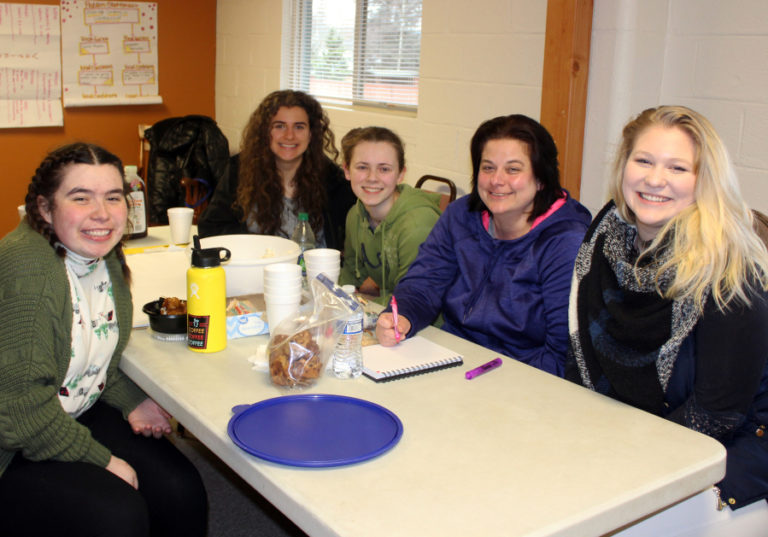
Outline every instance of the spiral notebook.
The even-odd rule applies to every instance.
[[[363,374],[377,382],[387,381],[446,368],[458,366],[463,364],[462,356],[453,351],[418,335],[400,342],[395,347],[384,347],[380,344],[363,347]]]

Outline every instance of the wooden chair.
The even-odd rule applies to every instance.
[[[208,182],[202,179],[196,178],[189,178],[185,177],[181,179],[180,183],[185,189],[185,205],[194,209],[193,224],[197,224],[199,216],[207,206],[209,198],[212,194]]]
[[[768,216],[756,210],[752,210],[754,218],[753,226],[757,234],[764,243],[768,248]]]
[[[441,193],[440,207],[441,211],[444,211],[448,204],[456,199],[457,193],[457,189],[455,183],[450,179],[438,176],[427,174],[429,175],[424,175],[416,182],[415,187],[421,189],[424,184],[428,181],[433,181],[442,183],[448,186],[449,192],[448,194]]]

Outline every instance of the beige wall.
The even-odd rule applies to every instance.
[[[739,176],[743,194],[753,208],[768,212],[768,1],[758,0],[595,0],[581,199],[593,211],[602,205],[611,160],[623,126],[629,118],[645,108],[662,104],[682,104],[695,109],[710,119],[727,146]]]
[[[468,191],[471,168],[469,158],[469,139],[482,120],[504,114],[521,113],[539,119],[546,11],[545,0],[478,0],[470,3],[460,0],[424,0],[423,9],[420,96],[417,114],[411,115],[373,110],[346,110],[326,107],[338,141],[350,128],[366,125],[386,126],[397,132],[406,142],[407,182],[414,183],[421,175],[429,173],[452,178],[463,192]],[[282,0],[218,0],[217,34],[216,119],[229,140],[233,153],[239,147],[241,131],[250,114],[266,94],[281,87],[281,43],[284,12]]]
[[[732,154],[745,195],[753,207],[768,211],[768,1],[756,0],[595,0],[581,193],[581,200],[593,211],[601,207],[611,158],[624,122],[644,108],[664,103],[679,103],[694,107],[712,120]],[[328,109],[337,138],[356,125],[379,124],[394,129],[407,141],[408,181],[412,183],[425,172],[452,177],[465,192],[469,188],[468,140],[481,120],[515,111],[539,118],[546,6],[546,0],[424,0],[421,92],[418,112],[412,118],[389,113]],[[235,152],[244,122],[264,95],[281,87],[281,53],[283,0],[218,0],[216,116]]]
[[[46,154],[56,147],[76,141],[86,141],[102,145],[121,158],[124,164],[138,164],[138,124],[152,124],[166,118],[191,114],[214,115],[215,30],[216,0],[159,0],[158,5],[158,51],[160,92],[163,99],[162,104],[144,105],[94,106],[63,108],[63,126],[15,128],[0,129],[0,161],[2,165],[3,195],[0,199],[0,237],[15,228],[19,221],[16,207],[24,201],[30,179]],[[60,5],[59,0],[19,0],[12,3]],[[192,74],[197,83],[190,83]]]

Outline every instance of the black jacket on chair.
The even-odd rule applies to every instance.
[[[147,167],[147,181],[149,213],[150,222],[154,224],[168,224],[166,211],[168,207],[185,206],[185,192],[179,181],[184,177],[200,179],[207,184],[209,195],[213,193],[219,181],[227,176],[229,164],[229,143],[214,120],[207,116],[195,115],[181,116],[159,121],[146,131],[145,135],[150,144],[150,152]]]

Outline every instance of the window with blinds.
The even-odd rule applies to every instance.
[[[337,104],[379,106],[415,110],[418,100],[419,68],[422,0],[292,0],[288,82],[291,88],[308,92],[322,101]]]

